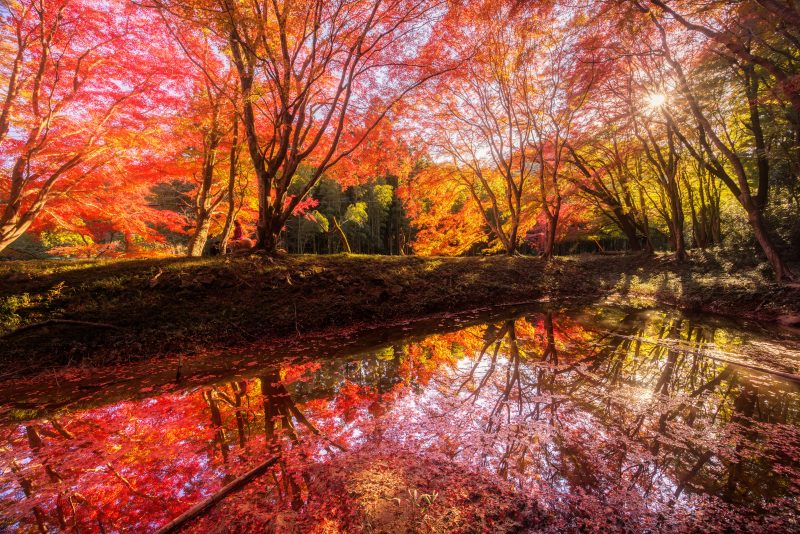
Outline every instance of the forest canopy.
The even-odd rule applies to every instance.
[[[589,250],[672,251],[679,262],[690,249],[726,248],[762,257],[778,281],[795,278],[787,264],[800,255],[800,7],[792,0],[637,0],[592,2],[471,0],[284,0],[245,2],[230,0],[2,0],[0,14],[0,255],[88,257],[207,254],[211,248],[225,253],[231,240],[248,240],[265,252],[455,255],[500,253],[552,255]]]

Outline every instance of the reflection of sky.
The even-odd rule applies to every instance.
[[[672,318],[653,314],[634,318],[624,336],[600,336],[566,316],[552,318],[558,365],[544,360],[546,337],[540,317],[516,320],[517,358],[509,336],[503,333],[496,359],[493,340],[481,356],[487,330],[482,326],[429,337],[389,351],[381,349],[359,355],[357,360],[320,361],[305,376],[284,365],[282,376],[300,377],[287,391],[267,402],[287,402],[319,429],[319,437],[295,415],[292,423],[300,441],[293,445],[285,434],[280,439],[284,451],[299,451],[310,463],[336,463],[341,452],[333,442],[352,450],[390,444],[403,449],[444,455],[449,461],[493,474],[501,474],[520,491],[555,495],[552,507],[575,498],[577,488],[602,495],[626,486],[644,501],[674,495],[681,479],[698,462],[698,451],[712,450],[712,457],[697,468],[695,488],[718,493],[730,467],[731,443],[760,440],[756,430],[738,434],[727,423],[734,417],[764,417],[767,423],[787,423],[774,427],[780,440],[797,441],[797,389],[762,373],[730,371],[725,365],[661,345],[658,340],[672,335],[698,349],[697,328],[680,321],[673,329],[663,327]],[[250,378],[241,405],[245,446],[240,448],[232,381],[57,415],[57,419],[75,438],[65,440],[46,419],[4,423],[1,431],[10,438],[0,449],[0,515],[13,518],[0,526],[14,531],[31,522],[33,506],[40,506],[52,514],[59,494],[77,493],[132,525],[161,524],[218,489],[228,480],[267,458],[261,380]],[[751,486],[751,499],[761,491],[782,491],[768,460],[755,458],[734,478],[734,486]],[[718,347],[723,339],[743,339],[734,332],[709,327],[704,338]],[[674,355],[667,397],[653,389],[665,375],[670,351]],[[224,436],[220,441],[206,396],[210,394],[220,412]],[[25,426],[37,427],[43,446],[32,451]],[[725,371],[729,373],[704,395],[690,394]],[[678,499],[690,509],[699,505],[691,486]],[[26,498],[19,480],[33,480],[34,494]],[[757,404],[751,416],[738,415],[749,398]],[[795,459],[785,467],[784,478],[799,474]],[[63,481],[55,483],[46,473],[51,468]],[[96,512],[81,504],[81,511],[89,516]],[[695,414],[691,423],[685,417],[692,409]]]

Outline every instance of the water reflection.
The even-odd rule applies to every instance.
[[[73,411],[66,409],[48,419],[27,420],[25,410],[11,411],[1,429],[6,438],[0,450],[0,528],[11,531],[79,530],[108,532],[154,530],[268,457],[279,458],[272,469],[189,525],[199,532],[224,524],[243,530],[257,526],[277,531],[387,531],[636,530],[796,530],[800,478],[797,386],[783,377],[713,358],[717,354],[743,354],[748,334],[666,313],[625,313],[610,308],[575,313],[536,313],[387,346],[345,358],[277,364],[226,381]]]

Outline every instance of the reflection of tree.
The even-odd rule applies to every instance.
[[[758,415],[758,388],[734,366],[704,357],[705,345],[717,339],[715,328],[704,327],[687,318],[632,314],[617,322],[617,332],[588,336],[568,323],[559,329],[557,317],[547,312],[541,315],[531,333],[531,323],[523,320],[487,325],[467,364],[459,367],[453,394],[461,398],[461,406],[446,409],[447,417],[481,420],[483,436],[475,460],[522,485],[538,479],[552,487],[570,488],[567,493],[588,491],[602,502],[635,491],[639,499],[681,497],[688,488],[709,492],[734,502],[754,502],[762,495],[777,494],[765,486],[764,480],[781,478],[767,459],[743,456],[762,438],[756,430],[747,430],[749,421]],[[473,429],[457,429],[462,435],[447,435],[447,441],[456,443],[475,438]],[[785,397],[786,393],[775,393],[768,406]],[[558,343],[577,342],[564,353]],[[526,334],[518,336],[520,326]]]
[[[281,378],[279,367],[273,367],[266,370],[260,379],[267,447],[271,454],[279,458],[280,475],[273,474],[273,478],[282,498],[286,499],[294,510],[299,510],[304,503],[302,485],[307,488],[309,481],[305,466],[310,463],[308,451],[302,447],[300,428],[304,428],[313,435],[321,438],[321,445],[330,455],[334,448],[342,451],[346,448],[334,440],[322,435],[319,429],[301,412]],[[287,438],[291,446],[291,450],[286,443]]]
[[[295,428],[293,407],[296,410],[288,392],[280,381],[279,368],[273,368],[268,373],[261,376],[261,386],[267,447],[271,454],[280,458],[279,463],[281,475],[280,479],[273,473],[276,486],[290,501],[293,509],[297,510],[303,505],[302,492],[294,477],[287,473],[287,463],[283,451],[282,438],[284,433],[296,445],[299,441]]]
[[[36,425],[26,425],[25,430],[29,446],[34,455],[40,456],[44,443],[40,435],[40,428]],[[34,486],[33,482],[30,478],[20,474],[19,466],[15,460],[12,464],[12,470],[18,474],[20,484],[23,489],[26,498],[34,498]],[[33,506],[33,512],[37,526],[40,532],[47,532],[45,514],[40,506]],[[63,495],[59,494],[56,503],[56,517],[61,528],[66,528],[66,522],[64,514],[63,501]],[[44,469],[51,483],[58,483],[62,478],[53,468],[47,460],[43,460]]]
[[[665,319],[640,323],[636,331],[625,336],[609,356],[590,365],[595,386],[609,391],[611,424],[623,431],[625,436],[647,443],[652,460],[639,463],[630,480],[649,491],[660,477],[676,476],[674,496],[679,497],[694,481],[707,491],[722,495],[729,500],[736,500],[734,487],[759,487],[758,479],[769,476],[772,467],[766,462],[746,478],[738,460],[729,460],[725,441],[704,439],[703,434],[713,427],[725,430],[726,441],[738,444],[732,456],[738,457],[741,444],[758,440],[755,434],[743,435],[740,419],[747,420],[753,416],[756,395],[749,380],[731,365],[718,363],[703,356],[704,344],[715,337],[714,329],[698,326],[688,319]],[[642,402],[640,408],[634,409],[629,397],[613,398],[616,384],[627,384],[636,389]],[[720,480],[728,480],[728,489],[724,491],[718,485]],[[648,383],[652,392],[647,394]]]
[[[223,415],[223,406],[228,406],[233,412],[233,417],[236,423],[236,442],[240,448],[245,448],[249,431],[250,422],[244,402],[249,404],[248,391],[248,382],[244,380],[238,380],[222,385],[213,387],[202,391],[201,395],[207,406],[209,411],[211,427],[214,431],[214,438],[209,444],[209,461],[213,463],[215,454],[218,449],[224,464],[228,465],[229,451],[233,443],[229,437],[232,433],[226,429],[225,417]],[[236,474],[227,469],[222,478],[224,484],[236,478]]]
[[[93,510],[96,515],[97,524],[101,531],[105,531],[105,526],[108,522],[100,506],[88,499],[78,491],[72,491],[62,484],[66,480],[62,473],[71,471],[69,464],[58,464],[59,448],[66,444],[71,444],[76,437],[56,420],[52,419],[45,424],[29,424],[24,426],[27,445],[33,457],[41,463],[46,482],[36,479],[30,474],[25,474],[16,459],[11,459],[11,470],[17,478],[26,499],[43,500],[47,503],[46,495],[54,486],[56,495],[52,506],[32,505],[32,513],[37,530],[42,533],[51,531],[48,526],[53,520],[60,530],[77,527],[76,507],[81,505]],[[110,462],[100,468],[106,469],[127,486],[129,490],[149,499],[153,498],[135,489],[131,483],[116,470]],[[36,489],[44,490],[42,495],[36,496]]]
[[[658,512],[667,520],[685,503],[699,510],[723,500],[746,511],[798,492],[798,394],[771,379],[703,355],[710,342],[721,348],[729,337],[723,328],[705,326],[685,317],[632,313],[613,317],[611,332],[590,330],[563,314],[541,313],[383,347],[348,358],[271,366],[260,371],[260,379],[239,379],[186,392],[164,393],[142,401],[122,402],[107,408],[64,414],[60,422],[30,421],[14,429],[0,458],[12,470],[0,482],[13,484],[19,494],[1,497],[0,505],[26,527],[41,531],[61,524],[86,530],[166,521],[274,454],[281,460],[232,502],[254,500],[265,517],[285,513],[296,519],[334,497],[311,495],[324,486],[313,466],[325,463],[333,471],[377,445],[389,456],[442,458],[497,477],[522,496],[537,496],[554,517],[568,517],[557,528],[577,530],[606,515],[605,508],[625,508],[636,528],[668,529],[672,523],[657,524]]]
[[[245,414],[242,403],[247,397],[247,382],[243,380],[235,382],[231,382],[231,386],[234,396],[235,417],[236,421],[239,445],[240,447],[244,447],[246,442],[245,423]]]

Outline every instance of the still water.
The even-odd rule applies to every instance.
[[[241,348],[224,353],[118,367],[99,375],[76,369],[16,382],[0,395],[0,532],[153,532],[260,464],[270,461],[268,469],[182,527],[185,532],[353,532],[710,531],[787,532],[799,530],[800,458],[799,405],[800,339],[750,325],[694,319],[672,311],[597,307],[558,311],[526,310],[483,316],[452,316],[435,323],[402,326],[383,336],[338,336],[298,340],[293,346]]]

